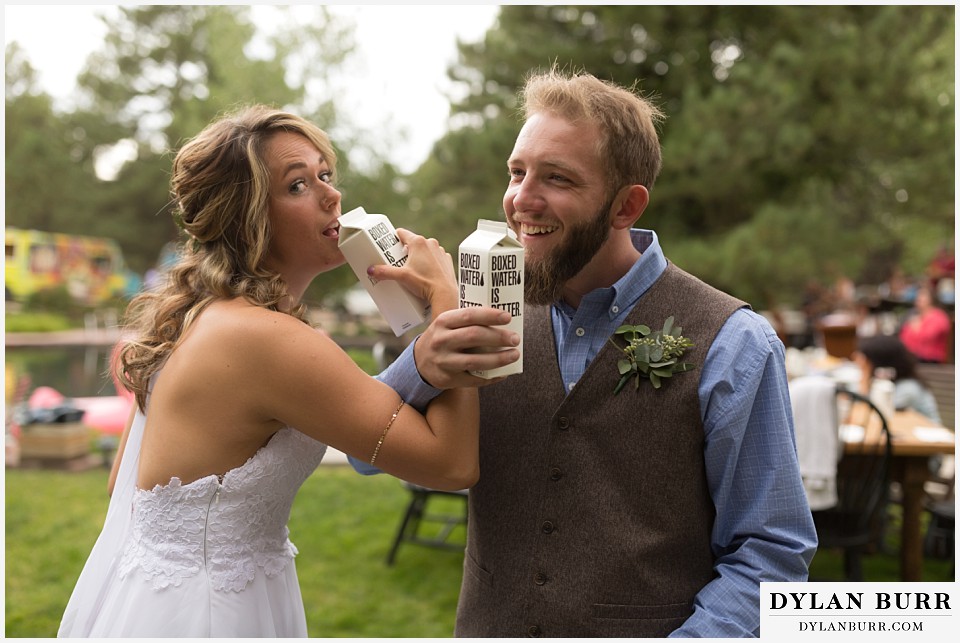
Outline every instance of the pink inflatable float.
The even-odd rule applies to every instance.
[[[123,389],[124,395],[97,397],[87,397],[73,398],[74,405],[85,411],[82,423],[104,434],[121,436],[134,401],[134,396]]]
[[[77,408],[84,411],[81,422],[105,435],[121,435],[124,428],[134,401],[133,394],[121,387],[121,394],[114,396],[80,397],[67,399],[57,390],[47,386],[41,386],[36,388],[30,396],[28,402],[29,407],[33,409],[42,408],[54,408],[68,401]]]

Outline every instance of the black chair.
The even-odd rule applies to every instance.
[[[463,552],[465,546],[464,542],[450,542],[450,536],[457,526],[467,524],[467,490],[451,491],[444,491],[427,488],[404,481],[403,485],[410,492],[411,497],[386,560],[388,566],[393,564],[400,545],[405,542],[431,547]],[[462,513],[429,513],[426,506],[433,497],[452,497],[462,501]],[[420,531],[424,523],[436,523],[442,525],[436,534],[428,535]]]
[[[924,538],[924,555],[930,557],[949,560],[955,560],[955,502],[954,498],[929,503],[925,508],[930,514],[930,518]]]
[[[938,474],[945,489],[944,495],[928,496],[924,506],[929,518],[924,539],[924,555],[929,557],[955,561],[955,471],[951,466],[949,475]]]
[[[847,581],[863,581],[861,555],[878,545],[882,536],[889,491],[889,474],[891,455],[890,435],[887,420],[882,413],[867,397],[852,391],[839,388],[836,395],[839,407],[849,407],[849,411],[841,422],[841,434],[844,444],[844,453],[837,466],[837,487],[838,503],[832,508],[812,512],[821,549],[839,548],[843,550],[844,574]],[[863,439],[878,430],[880,434],[880,440]],[[866,427],[861,435],[857,427]],[[845,431],[849,427],[855,431]]]

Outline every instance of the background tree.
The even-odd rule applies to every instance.
[[[5,184],[6,188],[5,219],[8,226],[80,233],[86,232],[83,224],[78,224],[75,214],[86,198],[92,175],[92,167],[86,167],[75,154],[72,129],[54,111],[51,98],[40,89],[36,73],[19,46],[14,43],[5,50]]]
[[[811,7],[639,6],[503,6],[497,23],[480,43],[460,43],[460,59],[449,74],[469,89],[468,97],[452,107],[457,128],[436,144],[432,158],[417,172],[413,197],[426,204],[422,218],[446,233],[442,241],[454,243],[468,234],[476,218],[498,212],[505,184],[504,164],[517,130],[514,96],[526,73],[555,64],[630,86],[635,83],[669,114],[661,132],[665,166],[641,225],[659,230],[669,256],[685,268],[761,307],[798,304],[802,285],[811,280],[827,282],[842,274],[861,282],[880,283],[899,262],[907,273],[918,274],[941,238],[953,238],[954,8],[945,6],[917,8],[893,6]],[[436,222],[431,217],[456,212],[456,221]]]

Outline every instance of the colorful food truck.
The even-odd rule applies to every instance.
[[[142,279],[127,268],[120,248],[114,239],[5,227],[5,300],[21,301],[42,290],[64,287],[75,301],[88,305],[96,305],[114,297],[130,297],[141,288]]]

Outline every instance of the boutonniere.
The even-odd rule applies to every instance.
[[[647,325],[624,325],[619,327],[610,339],[611,343],[621,349],[624,355],[618,362],[620,379],[614,391],[616,396],[630,379],[636,377],[635,388],[639,388],[641,378],[649,379],[654,388],[659,389],[664,378],[669,378],[675,373],[687,372],[694,368],[693,364],[679,361],[686,349],[694,346],[692,342],[681,335],[682,327],[673,325],[675,317],[671,316],[665,320],[662,330],[652,332]],[[627,346],[621,346],[613,339],[619,335]]]

